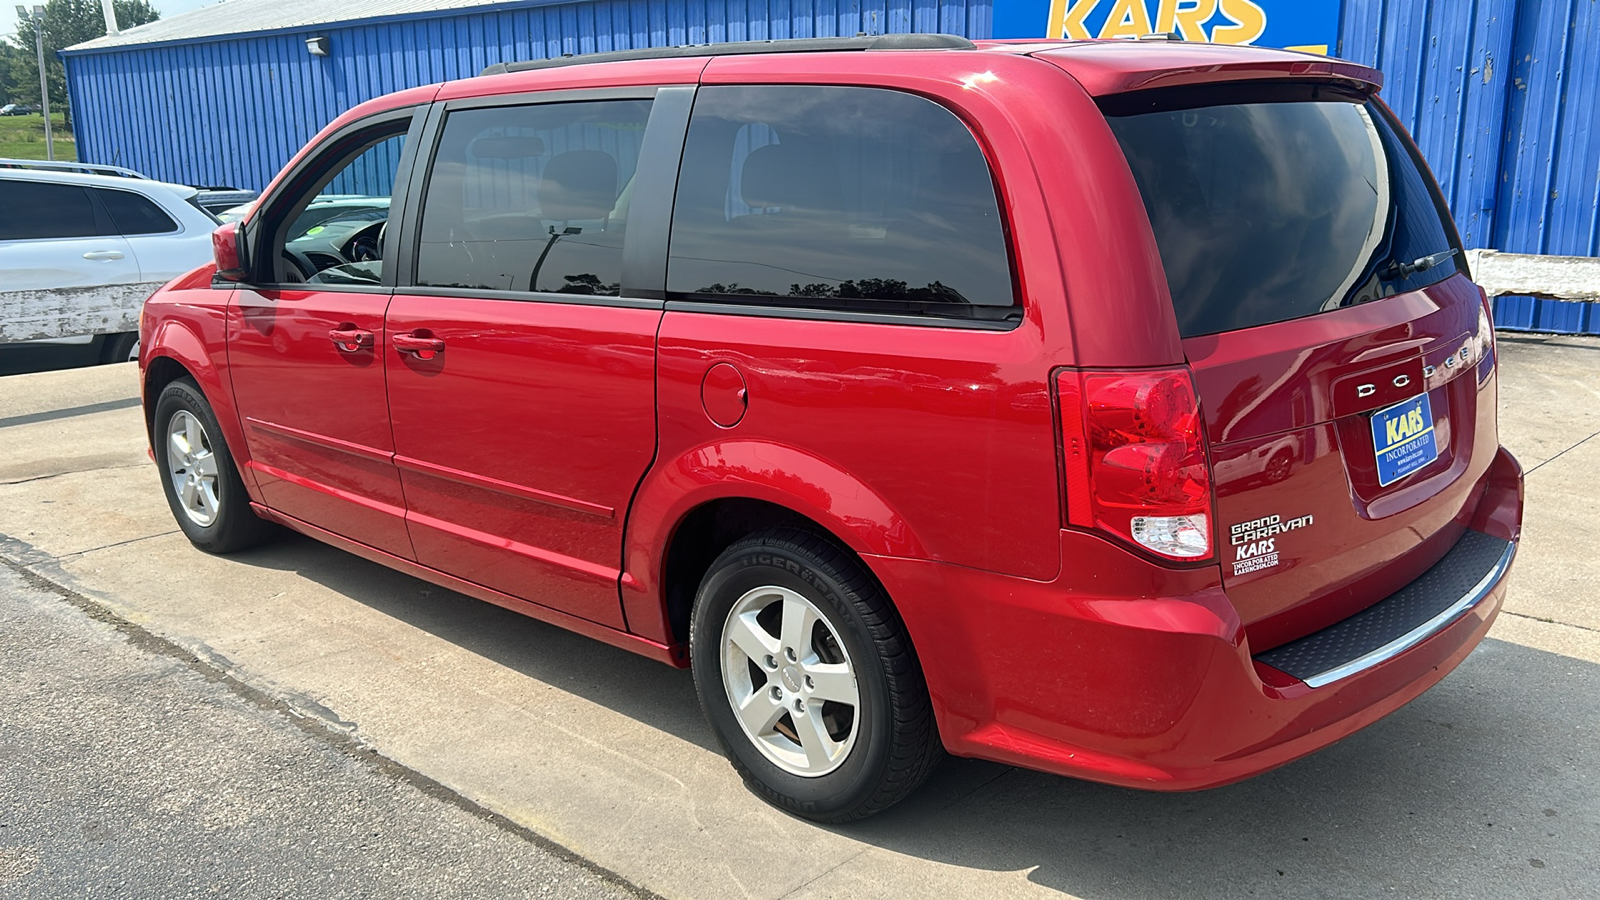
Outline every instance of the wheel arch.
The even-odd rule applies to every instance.
[[[146,364],[143,379],[143,410],[147,434],[153,446],[154,440],[154,415],[157,402],[163,390],[173,382],[186,377],[198,381],[188,367],[174,357],[167,355],[151,357]]]
[[[687,664],[688,615],[702,577],[722,550],[744,536],[767,527],[789,526],[815,532],[853,555],[871,577],[883,584],[868,562],[870,555],[923,556],[923,547],[891,504],[851,475],[796,448],[753,442],[731,442],[702,447],[648,473],[632,506],[625,545],[622,597],[630,631],[683,649],[680,664]]]
[[[161,323],[153,331],[150,347],[143,351],[142,394],[147,435],[153,448],[155,437],[155,409],[162,390],[174,381],[187,377],[195,382],[216,416],[230,454],[238,467],[248,492],[256,499],[256,488],[248,463],[249,455],[242,427],[233,402],[231,387],[220,367],[214,362],[205,341],[182,322],[169,320]]]

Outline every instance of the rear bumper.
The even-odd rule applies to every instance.
[[[1202,789],[1238,781],[1299,758],[1368,725],[1426,691],[1460,663],[1484,637],[1498,612],[1522,517],[1521,472],[1514,459],[1501,448],[1484,480],[1485,491],[1460,548],[1484,560],[1488,544],[1502,550],[1452,598],[1431,590],[1432,604],[1414,602],[1428,575],[1395,595],[1406,617],[1387,631],[1357,628],[1368,640],[1351,642],[1351,630],[1335,638],[1351,649],[1341,665],[1330,665],[1326,644],[1303,680],[1258,663],[1215,569],[1172,571],[1152,565],[1093,535],[1062,531],[1063,573],[1055,582],[1041,583],[931,562],[879,557],[867,559],[901,609],[927,677],[945,746],[953,753],[1125,786],[1162,790]]]

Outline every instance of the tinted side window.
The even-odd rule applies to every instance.
[[[332,286],[370,286],[380,284],[383,276],[386,228],[394,187],[407,138],[403,131],[410,123],[398,119],[356,136],[330,151],[340,163],[321,173],[310,196],[302,195],[290,209],[295,216],[281,226],[282,246],[279,255],[285,281]]]
[[[86,189],[73,185],[7,180],[0,180],[0,240],[23,240],[96,236],[103,232],[97,226],[94,207]]]
[[[171,233],[178,230],[178,224],[158,206],[146,197],[131,192],[98,188],[95,193],[107,210],[120,233],[127,236]]]
[[[1005,318],[1015,303],[1006,242],[988,165],[972,134],[953,113],[925,98],[884,89],[804,86],[711,86],[699,90],[688,134],[672,223],[668,290],[681,298],[776,305]]]
[[[622,248],[639,149],[652,101],[617,100],[462,110],[449,113],[430,174],[423,207],[416,280],[419,285],[483,290],[548,292],[593,295],[619,295],[621,287]]]
[[[1372,103],[1309,101],[1190,106],[1107,116],[1139,186],[1157,240],[1182,336],[1210,334],[1296,318],[1425,287],[1457,272],[1454,259],[1415,273],[1406,265],[1453,248],[1425,178],[1384,116]]]

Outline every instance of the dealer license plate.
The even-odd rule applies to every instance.
[[[1425,393],[1406,401],[1375,412],[1371,420],[1380,486],[1387,486],[1430,464],[1439,457],[1429,396]]]

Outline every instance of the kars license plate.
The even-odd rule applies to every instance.
[[[1387,486],[1428,465],[1439,458],[1429,396],[1425,393],[1411,399],[1375,412],[1371,420],[1380,486]]]

